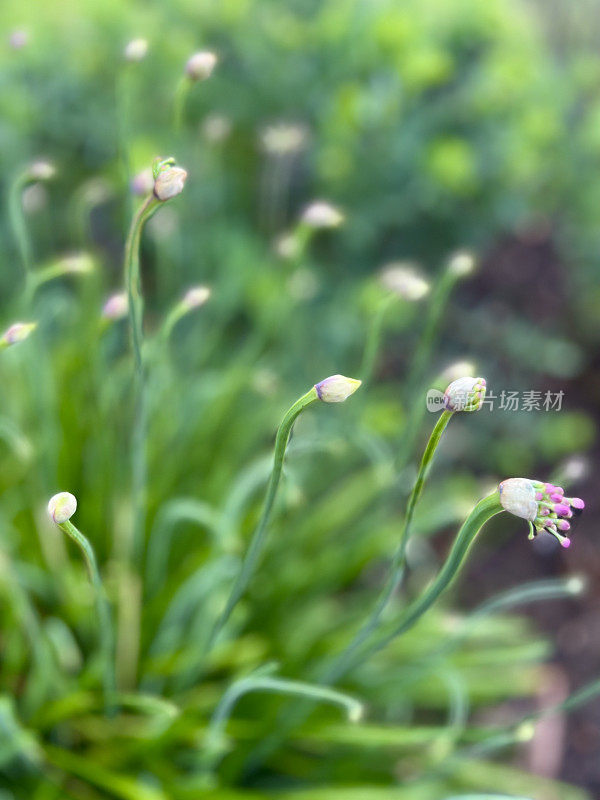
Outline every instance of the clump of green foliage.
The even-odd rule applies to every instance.
[[[481,791],[581,800],[584,792],[535,777],[512,765],[511,752],[534,731],[516,710],[500,729],[488,711],[520,698],[535,713],[537,687],[552,646],[514,609],[524,603],[567,597],[582,587],[568,580],[513,586],[472,613],[458,613],[444,599],[406,633],[329,684],[321,678],[359,633],[386,580],[399,539],[426,425],[422,395],[452,356],[499,360],[484,321],[456,313],[446,264],[430,277],[431,295],[416,300],[392,298],[371,273],[381,262],[409,254],[435,264],[456,245],[484,246],[492,235],[553,199],[534,177],[560,140],[560,108],[538,73],[547,62],[523,10],[499,2],[353,3],[172,2],[161,6],[83,3],[80,11],[55,0],[23,19],[21,4],[6,3],[4,28],[30,31],[26,46],[4,52],[0,139],[4,154],[2,317],[38,322],[28,339],[0,353],[3,406],[0,416],[0,785],[7,800],[249,798],[428,800]],[[462,415],[415,513],[407,579],[382,610],[381,623],[390,628],[442,563],[431,537],[462,522],[490,479],[537,466],[505,429],[505,441],[483,415]],[[146,222],[141,241],[141,277],[145,302],[143,345],[136,373],[128,321],[101,315],[108,294],[122,290],[124,242],[137,204],[129,183],[156,155],[174,152],[190,174],[183,194]],[[223,626],[218,625],[262,510],[277,425],[292,402],[324,376],[340,372],[366,379],[359,393],[341,407],[312,409],[297,419],[262,557]],[[81,559],[45,514],[48,497],[67,488],[79,501],[75,522],[94,548],[112,615],[117,692],[106,701],[94,590]],[[548,453],[543,432],[530,431],[546,463],[586,446],[591,438],[587,416],[568,414]],[[298,221],[303,204],[321,195],[335,200],[346,216],[340,229],[310,231]],[[187,58],[201,46],[216,50],[220,62],[210,79],[178,92]],[[210,301],[188,313],[179,313],[185,290],[198,283],[210,285]],[[136,35],[149,38],[148,54],[140,61],[125,61],[122,48]],[[393,340],[402,354],[387,380],[380,348]],[[55,175],[23,177],[40,154],[57,166]],[[558,338],[557,351],[576,363],[577,349]],[[489,548],[507,527],[495,521],[485,539]]]

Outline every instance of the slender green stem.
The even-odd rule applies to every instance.
[[[373,316],[368,330],[362,362],[359,374],[364,386],[371,382],[376,365],[378,355],[380,350],[383,328],[386,315],[390,307],[398,299],[394,294],[390,294],[382,299]]]
[[[302,411],[318,399],[317,390],[313,386],[311,390],[298,399],[288,410],[284,416],[276,435],[274,459],[272,471],[267,489],[261,517],[252,537],[240,571],[232,589],[224,610],[217,621],[210,638],[207,650],[209,652],[218,635],[228,620],[231,614],[247,587],[261,555],[281,476],[286,449],[294,422]]]
[[[29,182],[28,171],[20,173],[16,178],[10,188],[8,201],[9,209],[9,217],[12,230],[19,252],[21,263],[26,279],[31,271],[33,258],[31,244],[23,211],[22,198],[23,191]]]
[[[105,701],[107,711],[111,710],[114,704],[116,690],[114,656],[114,638],[110,607],[104,590],[93,549],[89,541],[68,519],[67,521],[58,525],[77,545],[81,550],[93,588],[99,628],[100,646],[103,663],[103,678]]]
[[[151,193],[142,205],[134,217],[126,240],[124,265],[125,271],[125,282],[127,290],[129,303],[129,312],[137,373],[141,373],[143,369],[143,299],[141,291],[141,285],[139,257],[141,234],[144,224],[156,210],[160,204],[157,198]]]
[[[256,691],[282,693],[299,697],[312,701],[331,703],[343,707],[347,712],[349,720],[357,722],[363,714],[363,706],[359,701],[342,692],[326,687],[304,682],[260,675],[240,679],[229,687],[218,704],[210,722],[205,741],[204,748],[207,766],[211,765],[218,757],[223,748],[225,741],[225,730],[234,706],[245,693]]]
[[[499,493],[496,491],[479,501],[459,531],[451,550],[442,568],[433,582],[406,610],[390,632],[385,633],[361,654],[364,660],[385,647],[394,639],[401,635],[414,626],[417,622],[454,580],[461,568],[468,552],[477,535],[486,522],[494,516],[504,510],[500,503]]]
[[[382,616],[402,578],[404,570],[406,549],[411,525],[415,509],[420,497],[438,445],[452,415],[451,411],[444,411],[439,417],[430,437],[422,458],[415,483],[410,495],[398,545],[393,557],[389,576],[379,596],[371,614],[350,643],[330,668],[327,677],[328,682],[333,682],[346,671],[347,665],[352,662],[353,656],[377,628],[381,620]]]
[[[183,76],[180,80],[175,90],[173,111],[175,131],[178,133],[182,130],[184,119],[185,106],[187,97],[192,84],[190,80],[187,76]]]

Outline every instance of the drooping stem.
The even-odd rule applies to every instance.
[[[392,303],[398,299],[391,293],[382,299],[371,320],[366,339],[362,362],[359,374],[364,386],[368,384],[372,379],[381,345],[382,332],[386,315]]]
[[[93,589],[99,630],[100,647],[103,665],[103,680],[106,711],[111,711],[115,701],[116,690],[114,656],[114,641],[113,628],[110,609],[101,579],[93,549],[89,541],[68,519],[67,521],[58,525],[79,547],[83,556]]]
[[[400,620],[395,623],[391,631],[385,633],[363,651],[361,655],[361,660],[366,659],[386,646],[393,640],[413,627],[416,623],[448,587],[457,576],[464,562],[470,548],[481,528],[494,516],[504,510],[501,504],[498,490],[478,502],[459,531],[449,554],[435,580],[402,614]]]
[[[359,720],[363,713],[363,705],[357,700],[344,693],[330,688],[309,683],[261,675],[251,676],[234,682],[226,691],[212,716],[207,733],[204,746],[205,765],[211,767],[219,756],[225,742],[225,729],[234,706],[241,697],[249,692],[258,691],[291,695],[315,702],[324,702],[340,706],[346,710],[349,720],[355,722]]]
[[[415,509],[420,497],[438,445],[452,415],[451,411],[443,411],[439,418],[430,437],[422,458],[414,485],[409,498],[400,536],[399,543],[392,560],[389,576],[379,596],[371,614],[350,643],[330,668],[327,677],[328,682],[333,682],[346,671],[347,666],[352,660],[354,655],[377,628],[381,620],[382,616],[402,578],[404,570],[406,549],[411,525]]]
[[[16,178],[10,188],[8,201],[9,207],[9,217],[12,230],[18,249],[22,267],[27,281],[32,267],[32,250],[23,210],[22,199],[23,191],[29,182],[28,171],[20,173]]]
[[[286,449],[294,422],[302,411],[318,399],[315,386],[290,407],[284,416],[276,435],[274,459],[268,486],[260,519],[254,532],[244,559],[241,569],[233,586],[224,610],[218,620],[209,639],[207,651],[209,651],[247,587],[259,560],[263,548],[267,530],[280,482]]]

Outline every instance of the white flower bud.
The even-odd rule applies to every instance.
[[[2,341],[8,346],[24,341],[37,327],[37,323],[28,323],[16,322],[9,327],[2,336]]]
[[[57,524],[62,524],[71,518],[75,512],[77,507],[77,501],[74,495],[68,492],[60,492],[52,497],[48,504],[48,513],[51,519]]]
[[[130,187],[133,194],[145,197],[153,191],[154,185],[154,178],[151,169],[145,169],[136,174],[131,180]]]
[[[124,56],[127,61],[132,62],[138,62],[144,59],[148,51],[148,40],[141,38],[137,38],[128,42],[124,49]]]
[[[340,226],[344,220],[344,216],[341,211],[326,201],[315,201],[306,207],[301,217],[301,221],[306,225],[315,229],[324,228],[334,228]]]
[[[457,277],[466,277],[474,272],[476,265],[476,261],[474,255],[467,251],[459,251],[450,258],[448,265],[448,271]]]
[[[28,174],[31,181],[44,181],[52,179],[56,173],[56,170],[53,164],[45,160],[38,160],[31,163],[28,168]]]
[[[20,50],[28,44],[29,40],[29,35],[27,31],[23,29],[17,29],[12,32],[9,37],[9,44],[12,50]]]
[[[175,166],[166,166],[158,170],[154,183],[154,193],[158,200],[163,201],[169,200],[182,192],[187,178],[188,173],[185,169]]]
[[[538,503],[536,500],[536,491],[531,481],[523,478],[513,478],[503,481],[499,486],[500,502],[503,508],[510,513],[520,518],[532,521],[536,518],[538,511]]]
[[[194,81],[205,80],[210,77],[217,63],[217,58],[216,54],[210,51],[201,51],[192,55],[188,60],[185,67],[185,71],[188,77]]]
[[[94,260],[88,253],[77,253],[72,255],[63,257],[57,264],[62,268],[61,271],[65,274],[90,274],[94,269]]]
[[[387,265],[382,271],[380,279],[383,286],[405,300],[411,301],[415,301],[419,300],[428,294],[430,290],[430,286],[427,280],[415,269],[412,266],[400,262]]]
[[[118,320],[125,317],[128,312],[128,298],[126,293],[117,293],[108,298],[102,309],[102,315],[105,319],[114,320]]]
[[[186,310],[190,310],[200,307],[206,303],[210,296],[211,292],[210,288],[205,286],[197,286],[189,289],[184,296],[182,301],[182,305]]]
[[[208,114],[205,118],[201,126],[201,133],[209,142],[217,144],[224,141],[230,135],[232,126],[231,122],[225,115],[216,114]]]
[[[481,407],[486,391],[486,382],[484,378],[462,377],[452,382],[447,388],[444,394],[444,404],[446,409],[450,411],[476,411]]]
[[[350,378],[338,374],[329,377],[316,384],[315,388],[318,398],[324,402],[329,403],[336,403],[343,402],[359,388],[361,384],[361,380]]]
[[[298,152],[303,148],[307,141],[308,135],[306,127],[302,125],[282,122],[268,126],[262,130],[259,136],[260,143],[265,152],[274,156],[288,156]]]

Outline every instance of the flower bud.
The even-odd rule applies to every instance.
[[[48,513],[51,519],[57,524],[61,524],[69,520],[75,512],[77,507],[77,501],[74,495],[68,492],[60,492],[52,497],[48,504]]]
[[[476,265],[476,261],[474,255],[468,251],[464,250],[453,254],[448,263],[448,271],[456,277],[459,278],[468,276],[474,272]]]
[[[136,174],[131,180],[130,185],[131,190],[134,195],[145,197],[153,191],[154,185],[154,178],[151,169],[145,169]]]
[[[23,48],[28,44],[29,40],[29,35],[27,31],[23,29],[17,29],[12,32],[9,37],[9,44],[12,50],[19,50]]]
[[[217,63],[217,56],[212,51],[201,51],[192,55],[188,60],[185,67],[185,72],[190,79],[196,81],[205,80],[209,78],[213,71]]]
[[[330,228],[334,228],[340,226],[344,220],[344,216],[341,211],[329,203],[324,201],[315,201],[306,207],[301,216],[301,221],[309,227],[317,229]]]
[[[128,42],[124,49],[124,58],[129,62],[138,62],[144,59],[148,50],[148,40],[141,38],[137,38]]]
[[[571,540],[563,534],[571,529],[571,525],[568,520],[582,511],[585,504],[580,498],[566,498],[562,488],[549,483],[522,478],[512,478],[504,481],[498,487],[500,502],[505,510],[520,518],[527,520],[530,528],[529,538],[533,540],[542,530],[551,533],[565,549],[570,546]]]
[[[259,134],[260,145],[267,154],[277,157],[291,156],[298,152],[306,145],[308,138],[308,132],[305,126],[298,124],[280,122],[265,127]]]
[[[444,394],[444,404],[447,411],[475,411],[480,409],[484,399],[486,391],[486,382],[484,378],[462,377],[452,382],[447,388]]]
[[[5,332],[2,337],[2,341],[6,347],[24,341],[36,328],[38,323],[31,323],[15,322]]]
[[[409,301],[415,301],[419,300],[428,294],[430,290],[430,285],[418,271],[408,264],[396,263],[391,263],[382,270],[380,277],[380,281],[382,285],[402,299]]]
[[[207,115],[203,121],[200,129],[203,136],[210,142],[216,144],[220,143],[227,139],[231,132],[232,124],[230,119],[220,114],[212,113]]]
[[[329,377],[316,384],[315,388],[318,398],[322,401],[328,403],[334,403],[343,402],[359,388],[362,382],[361,380],[350,378],[338,374]]]
[[[102,317],[109,320],[118,320],[125,317],[128,312],[128,299],[126,293],[117,293],[110,296],[105,303],[102,310]]]
[[[210,296],[211,292],[210,288],[205,286],[197,286],[189,289],[183,297],[182,304],[186,311],[189,310],[200,307],[206,303]]]
[[[187,171],[179,167],[174,164],[174,159],[170,158],[161,161],[156,164],[153,170],[154,180],[154,194],[157,199],[163,202],[176,196],[182,192],[187,178]]]
[[[32,181],[46,181],[52,179],[56,173],[56,170],[54,166],[51,162],[44,160],[37,160],[30,164],[27,171],[29,179]]]

